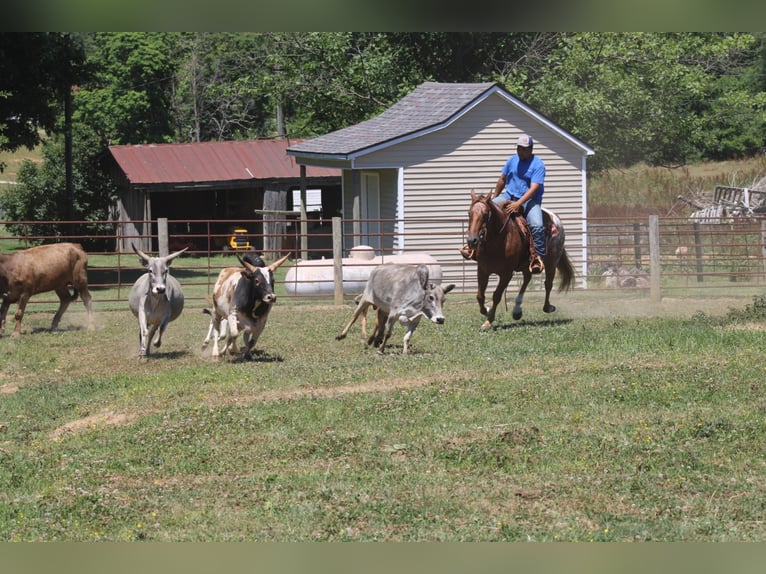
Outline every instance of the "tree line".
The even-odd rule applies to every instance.
[[[495,82],[597,150],[589,162],[589,172],[641,163],[670,166],[703,160],[720,160],[763,153],[766,142],[766,35],[745,33],[612,33],[381,32],[127,33],[0,33],[0,151],[44,144],[42,165],[24,164],[19,174],[20,185],[0,196],[0,208],[10,220],[77,218],[108,219],[117,193],[104,167],[109,145],[209,141],[282,137],[309,138],[351,125],[379,114],[424,81],[455,82]]]

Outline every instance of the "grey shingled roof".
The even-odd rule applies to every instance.
[[[409,94],[376,117],[371,119],[289,147],[287,151],[291,155],[313,154],[341,156],[347,156],[381,144],[440,125],[457,114],[496,85],[495,83],[448,83],[426,82],[419,86]]]

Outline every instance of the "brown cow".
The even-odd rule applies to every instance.
[[[51,325],[51,330],[56,329],[63,314],[71,302],[75,300],[79,294],[86,308],[88,316],[88,329],[92,330],[94,326],[91,296],[88,289],[87,270],[88,262],[86,253],[78,243],[58,243],[34,247],[8,255],[0,253],[0,292],[3,298],[0,308],[0,336],[4,333],[7,313],[11,303],[17,303],[16,320],[13,336],[19,336],[21,332],[21,323],[25,308],[31,296],[48,291],[55,291],[61,301]]]

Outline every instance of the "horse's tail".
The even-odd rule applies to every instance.
[[[572,288],[575,277],[575,271],[570,259],[569,259],[565,248],[562,248],[562,252],[557,264],[557,269],[560,275],[559,292],[568,291]]]

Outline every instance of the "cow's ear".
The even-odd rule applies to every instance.
[[[420,264],[417,268],[417,273],[420,284],[423,289],[427,288],[429,277],[429,272],[428,267],[424,264]]]

